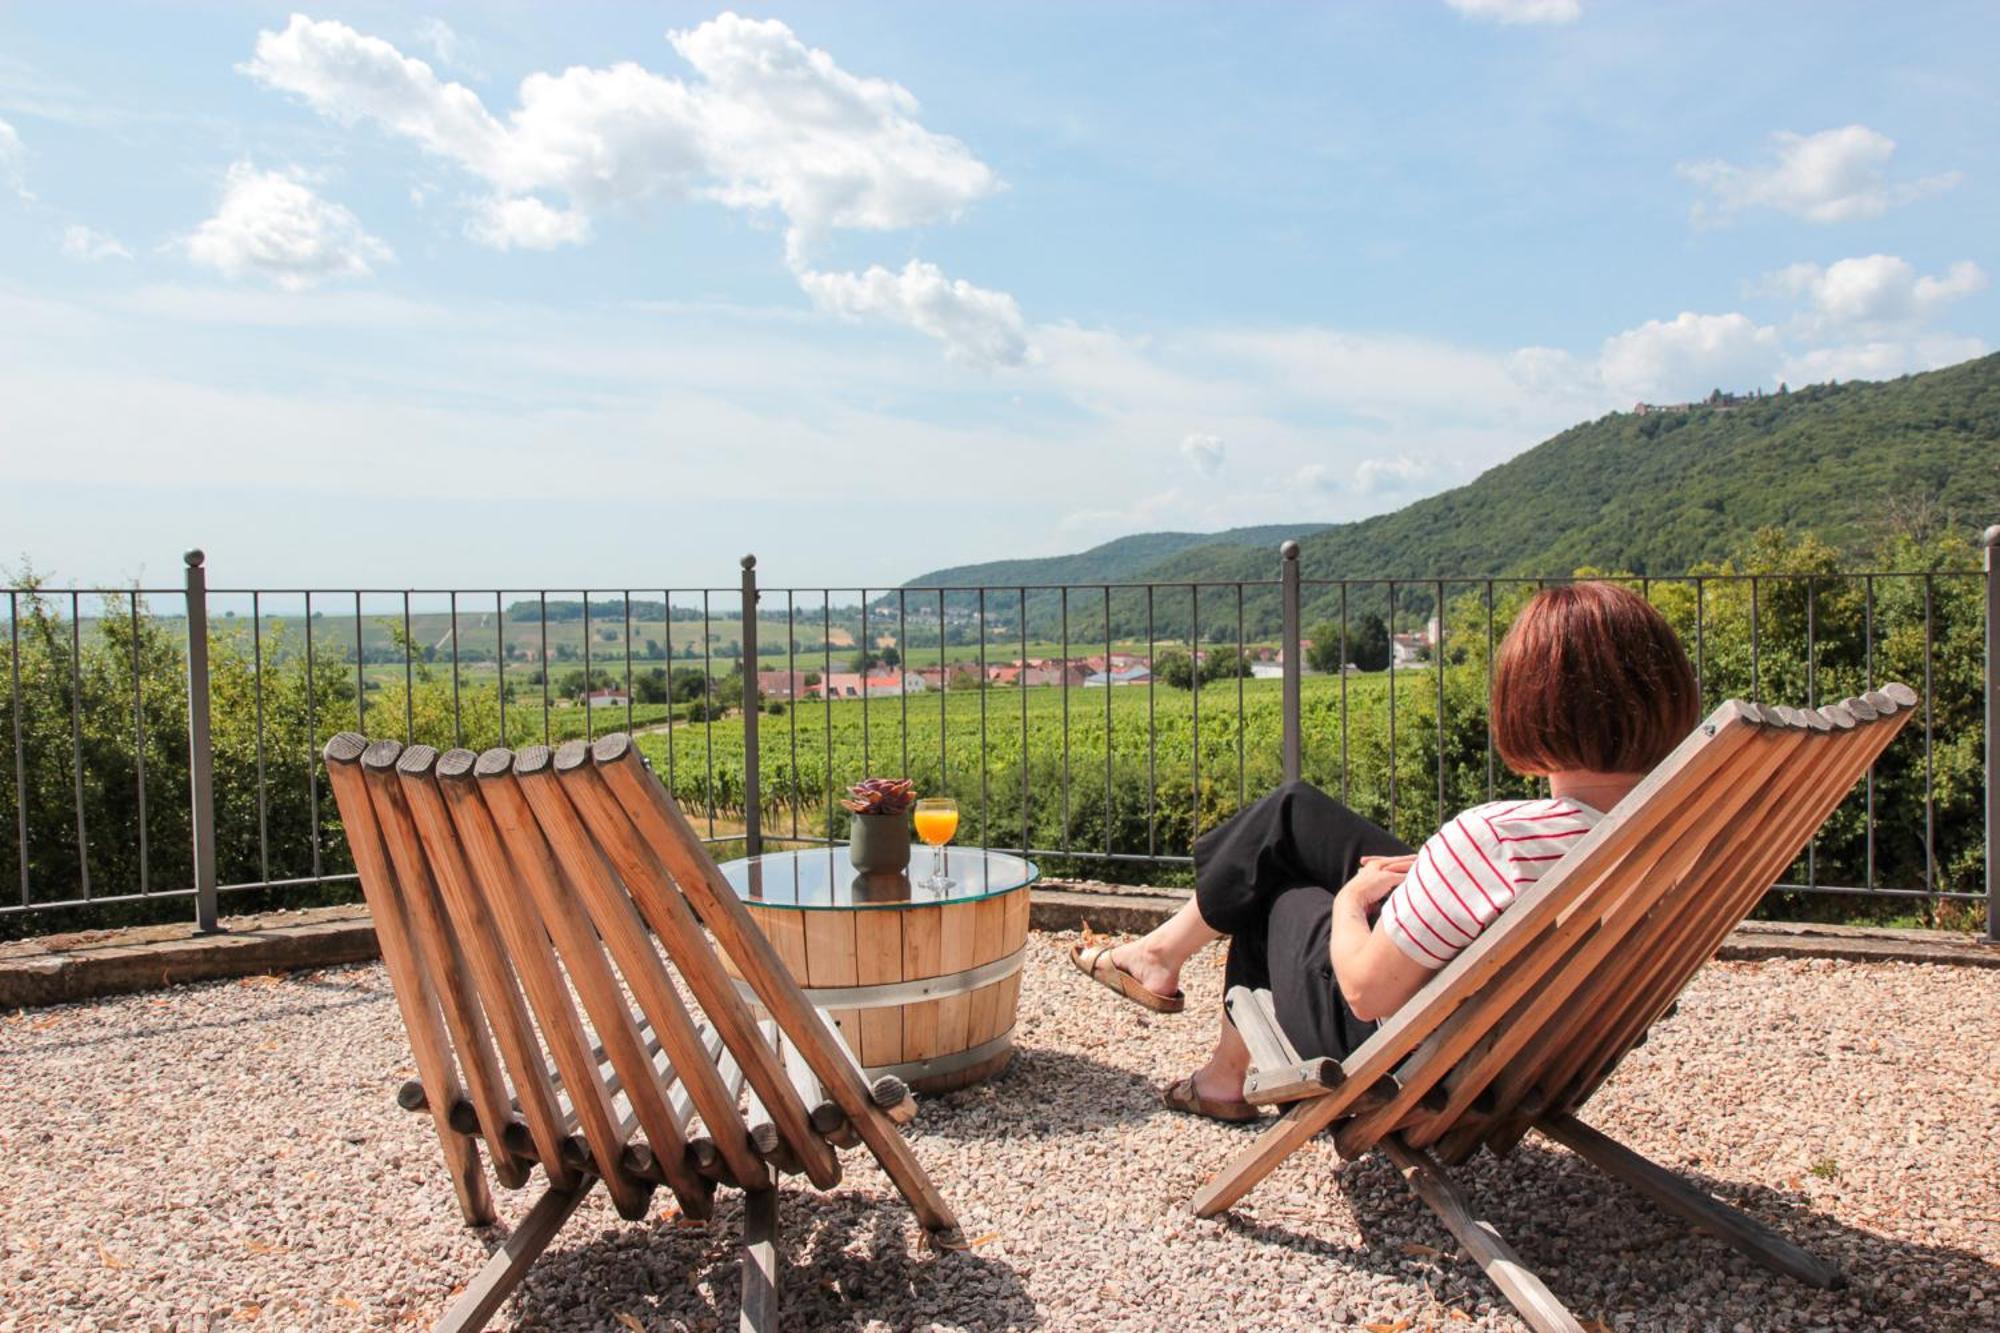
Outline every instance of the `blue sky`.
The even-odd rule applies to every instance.
[[[13,5],[0,10],[0,546],[67,581],[172,580],[183,547],[204,545],[221,583],[338,586],[726,584],[748,550],[775,583],[888,583],[946,563],[1075,549],[1133,531],[1364,517],[1462,482],[1567,425],[1643,399],[1919,370],[1987,352],[1994,342],[1999,13],[1989,5],[1639,5],[1580,0],[1415,0],[1351,5],[786,5],[733,12],[679,4],[578,6]]]

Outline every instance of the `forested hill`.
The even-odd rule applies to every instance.
[[[1765,526],[1810,529],[1838,546],[1865,550],[1884,532],[1892,505],[1922,499],[1976,528],[2000,518],[2000,353],[1945,369],[1888,381],[1815,386],[1720,407],[1698,406],[1684,412],[1617,413],[1573,427],[1463,485],[1385,515],[1328,528],[1301,539],[1303,570],[1310,577],[1562,574],[1584,565],[1663,574],[1729,555]],[[1094,563],[1093,556],[1175,535],[1131,537],[1063,560],[976,566],[948,573],[972,575],[1017,564],[1043,567],[1048,579],[1173,581],[1272,577],[1279,529],[1269,539],[1180,544],[1143,565]]]
[[[1243,554],[1267,553],[1287,538],[1301,538],[1330,529],[1325,523],[1297,523],[1247,527],[1209,534],[1174,532],[1146,533],[1120,538],[1080,553],[1062,556],[995,561],[936,570],[909,581],[908,587],[991,586],[1136,580],[1165,560],[1184,556],[1199,560],[1223,557],[1232,552]]]

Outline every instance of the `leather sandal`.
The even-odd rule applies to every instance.
[[[1247,1103],[1215,1101],[1201,1096],[1197,1091],[1192,1077],[1186,1077],[1162,1089],[1162,1103],[1170,1109],[1226,1123],[1236,1124],[1253,1122],[1263,1118],[1263,1111]]]
[[[1151,1011],[1164,1014],[1180,1013],[1185,1007],[1185,996],[1180,990],[1165,996],[1147,988],[1111,960],[1112,945],[1099,945],[1087,949],[1073,944],[1069,951],[1069,959],[1077,969],[1111,991]]]

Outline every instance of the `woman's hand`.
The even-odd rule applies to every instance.
[[[1330,959],[1337,983],[1355,1017],[1365,1020],[1384,1019],[1424,985],[1431,973],[1409,957],[1371,920],[1379,906],[1404,880],[1416,862],[1413,854],[1390,857],[1364,857],[1359,871],[1337,893],[1331,922]]]
[[[1412,854],[1394,856],[1363,856],[1360,871],[1339,891],[1340,896],[1351,896],[1369,915],[1407,876],[1417,858]]]

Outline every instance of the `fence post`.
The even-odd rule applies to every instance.
[[[743,749],[744,753],[745,855],[754,857],[762,852],[761,823],[761,778],[758,740],[760,721],[758,670],[756,557],[750,553],[742,558],[742,625],[740,636],[743,670]]]
[[[1296,781],[1302,777],[1302,719],[1301,676],[1303,664],[1299,548],[1296,540],[1287,540],[1281,545],[1282,681],[1283,770],[1286,781]]]
[[[2000,524],[1988,527],[1982,536],[1985,575],[1984,704],[1985,750],[1984,761],[1985,811],[1984,850],[1987,905],[1987,942],[2000,944],[2000,677],[1995,674],[2000,671],[2000,569],[1996,569],[1996,551],[2000,551]]]
[[[185,587],[187,622],[188,704],[192,846],[197,930],[206,934],[219,930],[216,858],[207,599],[204,552],[197,549],[185,553],[186,573]]]

